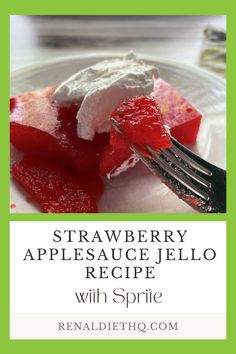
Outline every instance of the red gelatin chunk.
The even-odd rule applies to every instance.
[[[155,80],[153,96],[157,102],[163,116],[163,123],[171,128],[171,134],[180,142],[184,144],[187,143],[192,143],[196,142],[198,132],[202,116],[200,112],[199,112],[178,92],[169,84],[160,78]]]
[[[19,162],[13,164],[11,173],[14,179],[18,181],[18,182],[42,208],[43,212],[50,213],[93,213],[97,212],[97,207],[94,199],[84,188],[80,182],[69,174],[64,170],[51,162],[44,161],[37,159],[27,158]]]
[[[24,125],[18,123],[12,122],[10,125],[10,140],[13,145],[19,150],[23,152],[28,155],[45,156],[46,158],[50,158],[54,159],[63,155],[63,151],[61,147],[56,138],[52,135],[33,127]]]
[[[131,143],[138,143],[151,146],[157,149],[171,146],[171,141],[162,123],[162,117],[159,108],[154,99],[144,96],[135,97],[129,98],[119,105],[116,110],[112,113],[112,117],[116,120],[128,141],[128,143],[118,134],[112,126],[111,133],[110,143],[117,148],[125,148]]]
[[[101,176],[111,175],[115,172],[118,167],[119,167],[126,161],[132,162],[131,158],[133,154],[129,148],[117,149],[111,145],[108,145],[104,150],[101,156],[100,163],[100,167],[99,171]]]
[[[104,192],[104,184],[102,178],[97,174],[93,173],[91,174],[87,174],[81,175],[80,174],[79,179],[81,183],[88,192],[98,201],[101,197]]]
[[[79,107],[75,105],[68,107],[59,108],[52,102],[52,95],[55,89],[54,87],[48,88],[28,93],[18,97],[15,100],[15,105],[11,115],[11,143],[17,148],[27,154],[31,154],[43,157],[47,154],[47,158],[57,159],[72,166],[75,169],[80,172],[98,171],[99,161],[100,154],[108,143],[109,139],[109,134],[97,134],[92,142],[81,139],[77,137],[76,128],[77,123],[76,116]]]

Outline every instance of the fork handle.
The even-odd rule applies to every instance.
[[[207,212],[218,213],[226,213],[226,171],[210,163],[203,159],[181,144],[175,140],[175,143],[178,147],[181,150],[198,163],[202,166],[211,171],[213,175],[209,176],[204,174],[204,179],[208,180],[212,184],[212,188],[206,190],[210,197],[209,201],[205,205],[209,208]]]

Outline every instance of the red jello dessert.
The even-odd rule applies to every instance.
[[[97,208],[95,200],[90,193],[86,191],[83,185],[80,181],[69,174],[69,173],[59,166],[50,161],[39,159],[35,158],[25,158],[21,161],[13,164],[11,171],[12,177],[28,192],[35,202],[39,204],[43,211],[47,213],[93,213],[97,212]]]
[[[125,170],[134,165],[137,161],[128,147],[131,143],[139,146],[144,152],[146,145],[152,146],[157,152],[161,148],[166,148],[171,146],[171,141],[163,125],[163,118],[159,108],[154,99],[146,96],[139,96],[130,98],[121,103],[112,114],[112,116],[118,124],[125,137],[125,139],[117,133],[113,126],[111,129],[110,146],[106,148],[101,156],[100,167],[100,171],[101,175],[113,175],[117,173],[118,170],[122,165],[124,170]]]
[[[159,78],[154,81],[154,89],[153,96],[157,102],[163,116],[163,121],[170,129],[172,136],[176,138],[180,143],[187,144],[195,143],[197,136],[202,116],[200,112],[189,103],[182,95],[163,79]]]
[[[97,134],[92,142],[81,139],[77,137],[76,128],[77,123],[76,116],[79,107],[75,105],[59,108],[53,103],[52,96],[55,89],[52,87],[24,94],[11,100],[12,104],[10,117],[11,123],[10,127],[11,143],[19,150],[27,154],[55,159],[66,164],[70,165],[79,172],[98,171],[99,161],[100,154],[108,143],[109,139],[109,133]]]
[[[110,133],[96,134],[92,142],[77,137],[77,124],[76,115],[80,107],[74,104],[66,107],[58,107],[54,102],[52,96],[56,87],[51,87],[24,94],[10,99],[10,132],[11,142],[14,146],[25,154],[25,158],[12,166],[12,176],[30,195],[41,207],[44,212],[57,213],[92,213],[97,212],[96,200],[100,198],[104,190],[103,181],[99,175],[108,177],[116,175],[135,165],[138,160],[129,148],[129,144],[135,144],[145,151],[146,144],[157,150],[171,146],[171,141],[165,129],[165,125],[170,127],[172,135],[183,143],[194,143],[196,139],[202,115],[183,97],[172,87],[162,79],[156,79],[155,84],[153,98],[145,96],[133,97],[129,98],[120,104],[111,115],[117,122],[125,137],[125,140],[112,127]]]
[[[52,100],[52,95],[55,88],[53,87],[24,94],[18,97],[12,98],[10,102],[11,119],[10,128],[10,134],[11,142],[14,146],[25,154],[26,158],[18,165],[12,166],[12,175],[33,197],[45,212],[96,212],[97,209],[93,197],[98,200],[104,192],[104,185],[102,180],[98,174],[100,155],[109,141],[109,133],[97,134],[93,141],[88,141],[78,138],[76,132],[76,114],[79,108],[76,104],[69,107],[57,107]],[[39,174],[38,184],[46,185],[46,175],[49,179],[53,171],[48,167],[51,165],[59,176],[61,172],[61,181],[65,178],[64,169],[66,169],[67,175],[76,180],[79,184],[72,187],[71,194],[74,187],[75,197],[81,199],[76,202],[71,200],[68,186],[68,200],[64,188],[61,196],[55,193],[55,198],[64,199],[64,201],[58,209],[55,207],[56,203],[50,199],[47,204],[42,200],[42,196],[46,197],[48,191],[45,187],[44,194],[40,189],[40,195],[35,195],[35,191],[34,186],[30,187],[33,182],[33,178],[29,179],[27,173],[31,174],[37,170]],[[82,190],[94,201],[89,208]],[[45,163],[38,166],[40,159],[44,159]],[[34,163],[34,159],[36,167],[33,170]]]
[[[163,119],[159,108],[154,99],[146,96],[131,97],[121,103],[111,115],[118,124],[126,139],[131,143],[136,143],[145,145],[149,145],[156,149],[171,147],[171,140],[163,125]],[[117,148],[124,148],[130,145],[116,131],[112,125],[111,131],[110,144]]]
[[[162,123],[170,128],[171,135],[184,144],[188,144],[195,143],[196,141],[202,116],[200,112],[189,103],[180,93],[164,80],[159,78],[154,81],[154,90],[152,97],[156,100],[162,116]],[[100,167],[100,171],[102,175],[106,174],[110,175],[110,173],[115,174],[114,166],[119,167],[127,161],[126,156],[122,160],[122,155],[117,151],[112,151],[113,160],[110,166],[108,165],[109,159],[108,153],[105,150],[101,157]],[[125,145],[125,142],[118,138],[118,144],[116,140],[114,142],[115,146]],[[147,139],[146,143],[151,144],[151,140]],[[153,134],[153,138],[155,139],[155,134]],[[142,128],[140,132],[142,135]]]

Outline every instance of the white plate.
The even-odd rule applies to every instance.
[[[150,63],[158,66],[162,77],[180,91],[197,108],[203,113],[203,117],[197,143],[191,148],[201,156],[211,162],[225,169],[226,155],[226,136],[225,81],[219,77],[199,68],[159,58],[148,57],[140,55],[143,59]],[[196,211],[179,199],[156,177],[149,172],[146,167],[139,162],[135,167],[119,176],[106,181],[106,190],[99,204],[99,212],[124,212],[169,213],[192,213]],[[117,55],[105,54],[103,53],[95,56],[84,56],[64,58],[56,61],[46,62],[41,65],[28,67],[25,69],[14,72],[11,77],[11,95],[16,95],[32,90],[59,83],[73,73],[108,57],[117,57]],[[27,202],[25,193],[11,180],[11,203],[17,206],[10,212],[17,213],[36,213],[41,211],[34,204]]]

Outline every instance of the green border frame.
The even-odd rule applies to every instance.
[[[145,352],[186,353],[227,353],[233,353],[236,346],[236,307],[235,303],[236,295],[235,275],[236,263],[234,252],[236,244],[235,238],[236,230],[236,205],[235,201],[236,191],[236,173],[234,151],[236,151],[236,141],[235,137],[236,125],[235,93],[236,61],[235,39],[236,35],[235,7],[234,0],[198,0],[194,2],[187,0],[171,0],[163,1],[147,0],[143,2],[122,0],[116,3],[112,3],[108,0],[90,0],[81,2],[74,0],[42,0],[38,2],[23,0],[3,0],[0,16],[1,36],[1,44],[2,50],[0,70],[1,83],[1,101],[0,110],[1,114],[0,127],[1,155],[0,212],[1,221],[0,226],[0,248],[1,252],[0,261],[0,283],[1,287],[0,298],[1,329],[0,334],[0,352],[5,354],[26,353],[63,353],[67,351],[79,353],[100,352]],[[9,215],[9,126],[8,122],[9,110],[8,106],[9,94],[9,15],[27,15],[73,15],[77,14],[86,15],[191,15],[227,15],[227,21],[227,153],[227,214],[217,214],[213,215],[199,214],[127,214],[67,215],[25,214]],[[11,220],[95,220],[171,220],[200,220],[204,221],[227,220],[227,340],[92,340],[9,340],[9,224]]]

